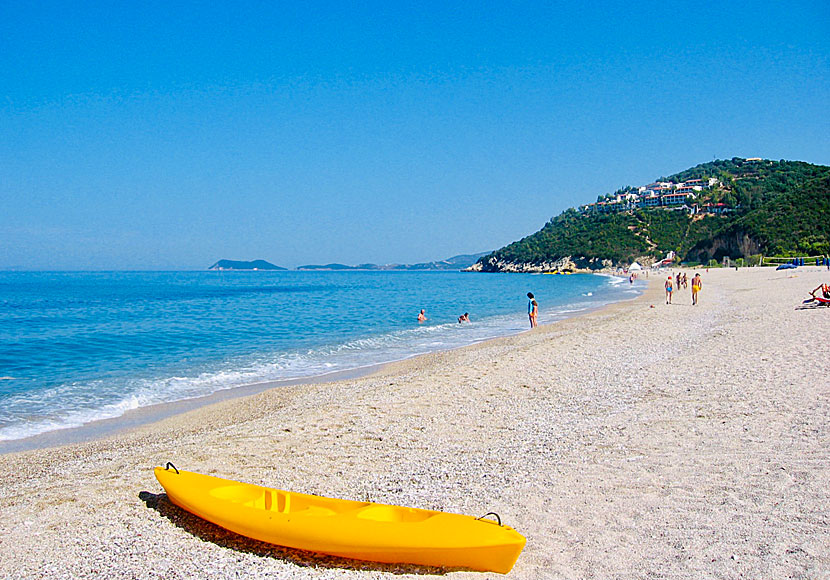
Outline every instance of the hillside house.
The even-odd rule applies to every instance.
[[[614,196],[595,203],[580,206],[579,210],[584,213],[589,212],[612,213],[639,208],[652,208],[685,209],[695,214],[695,209],[687,204],[695,201],[701,192],[720,183],[715,177],[707,179],[691,179],[681,183],[665,182],[654,182],[647,185],[638,187],[636,193],[631,192]],[[727,210],[720,208],[713,208],[712,213],[716,211],[722,213]]]
[[[694,192],[685,192],[675,191],[661,196],[661,205],[669,207],[672,206],[682,205],[686,203],[687,199],[694,199]]]

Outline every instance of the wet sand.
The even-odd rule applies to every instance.
[[[523,334],[397,363],[369,376],[324,384],[286,386],[243,398],[224,401],[96,441],[0,455],[0,578],[395,578],[443,575],[453,578],[490,578],[498,575],[356,562],[266,545],[224,531],[170,505],[151,469],[170,461],[182,468],[295,491],[480,515],[493,510],[529,539],[510,578],[830,578],[830,334],[830,309],[796,309],[809,290],[830,279],[830,272],[802,267],[794,273],[760,269],[702,271],[704,286],[698,306],[691,306],[689,289],[676,295],[672,306],[665,305],[660,278],[639,298]]]

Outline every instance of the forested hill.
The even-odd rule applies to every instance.
[[[539,231],[481,258],[472,269],[484,271],[551,271],[557,269],[595,269],[628,264],[636,260],[645,266],[673,251],[681,261],[701,263],[724,258],[749,258],[758,254],[788,256],[830,254],[830,167],[790,161],[732,159],[705,163],[657,181],[670,193],[682,191],[676,184],[712,180],[713,185],[699,188],[677,207],[641,207],[645,200],[636,196],[638,188],[627,187],[599,198],[596,204],[568,210],[553,218]]]
[[[830,167],[797,161],[746,160],[738,158],[727,160],[719,160],[698,165],[692,168],[656,181],[684,182],[694,179],[705,179],[711,177],[718,179],[722,186],[713,191],[716,201],[746,210],[757,209],[763,202],[780,194],[799,190],[812,181],[827,175]]]

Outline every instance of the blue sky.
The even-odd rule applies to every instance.
[[[709,160],[736,156],[830,162],[830,5],[826,1],[701,3],[693,2],[590,3],[456,2],[404,3],[214,3],[0,3],[0,268],[71,269],[204,269],[219,259],[264,259],[288,267],[309,263],[418,262],[495,249],[540,229],[550,217],[625,185],[638,185]]]

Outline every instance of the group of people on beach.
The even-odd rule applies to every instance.
[[[538,303],[534,296],[530,291],[527,295],[529,300],[528,305],[528,314],[531,328],[534,328],[538,326],[537,317],[538,319]],[[466,312],[458,317],[458,323],[461,324],[470,322],[469,313]],[[417,317],[417,321],[420,323],[426,322],[427,318],[425,314],[425,309],[421,309]]]
[[[675,279],[670,275],[665,283],[666,299],[666,304],[672,304],[672,296],[675,290],[680,290],[681,286],[685,290],[688,286],[688,281],[686,273],[682,273],[678,272]],[[699,273],[696,273],[691,282],[692,287],[691,291],[692,301],[692,305],[697,305],[698,301],[698,295],[702,287],[702,279]]]

